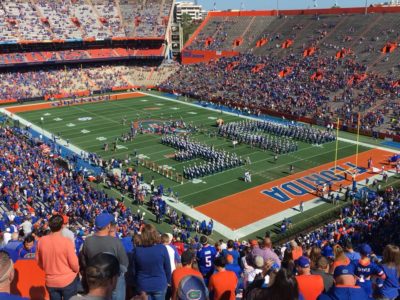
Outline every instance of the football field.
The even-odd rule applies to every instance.
[[[315,198],[312,188],[323,177],[325,182],[332,182],[338,185],[345,179],[332,173],[334,165],[336,142],[330,142],[318,146],[303,142],[298,142],[298,150],[291,153],[279,155],[275,161],[273,151],[267,151],[245,144],[232,145],[232,141],[217,135],[216,119],[221,119],[226,123],[243,120],[241,116],[204,108],[200,106],[161,97],[144,94],[131,99],[49,108],[32,109],[28,108],[16,113],[20,117],[58,136],[85,151],[97,153],[104,159],[117,158],[124,160],[130,158],[131,166],[143,174],[147,183],[154,177],[156,185],[163,184],[166,191],[169,187],[179,195],[179,204],[187,208],[186,212],[193,211],[192,215],[195,219],[198,213],[210,217],[233,231],[256,223],[296,205],[301,201],[306,202]],[[182,121],[188,126],[197,128],[196,132],[188,133],[192,141],[213,146],[217,150],[222,150],[237,154],[251,163],[192,180],[185,180],[181,182],[154,171],[148,166],[134,166],[138,159],[149,161],[165,170],[170,170],[181,175],[184,167],[205,162],[201,157],[186,161],[178,161],[174,159],[175,148],[161,144],[161,134],[153,132],[162,125],[174,121]],[[355,164],[356,144],[339,140],[338,145],[338,164],[344,169]],[[384,151],[372,150],[367,147],[359,146],[358,166],[364,166],[371,156],[375,161],[384,160],[387,155]],[[130,132],[132,124],[139,124],[144,130],[131,141],[122,141],[121,136]],[[244,182],[243,175],[248,170],[252,176],[252,182]],[[322,174],[318,179],[307,177],[318,173]],[[289,173],[290,165],[294,165],[294,174]],[[110,145],[108,150],[103,149],[106,143]],[[112,145],[117,140],[115,152]],[[259,224],[254,230],[261,228],[263,224]],[[186,134],[183,129],[177,134]]]

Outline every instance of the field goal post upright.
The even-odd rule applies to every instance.
[[[334,174],[336,175],[349,174],[356,179],[358,167],[359,147],[360,128],[361,126],[360,113],[358,113],[357,116],[357,130],[356,145],[355,162],[355,166],[349,168],[345,170],[339,170],[337,169],[338,165],[337,163],[338,159],[339,143],[340,122],[340,118],[339,117],[337,118],[336,127],[336,140],[335,153],[334,170]]]

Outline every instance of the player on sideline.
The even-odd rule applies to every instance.
[[[293,174],[294,172],[294,165],[290,165],[290,174]]]

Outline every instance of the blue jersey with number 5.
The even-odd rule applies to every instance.
[[[200,272],[204,275],[208,274],[212,271],[214,267],[213,265],[215,257],[217,253],[216,248],[210,245],[207,245],[209,246],[203,247],[197,252],[198,263]]]

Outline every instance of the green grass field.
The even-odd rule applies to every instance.
[[[239,117],[213,112],[205,109],[147,96],[146,97],[102,103],[96,103],[19,113],[20,116],[50,132],[58,134],[64,139],[68,139],[70,143],[88,152],[96,152],[105,159],[113,157],[124,159],[135,151],[160,165],[168,165],[180,173],[185,165],[191,165],[195,161],[179,162],[167,156],[174,153],[174,149],[160,143],[160,135],[152,134],[139,135],[133,142],[117,143],[122,147],[115,152],[103,150],[103,145],[107,142],[111,145],[116,138],[129,131],[131,121],[154,119],[159,120],[182,119],[188,123],[192,123],[207,130],[216,130],[215,119],[222,118],[226,122],[238,121]],[[148,182],[153,175],[157,184],[163,183],[166,188],[172,187],[174,191],[179,193],[180,201],[192,206],[197,206],[214,200],[288,175],[289,165],[294,164],[296,173],[334,160],[335,142],[325,144],[321,147],[317,147],[304,143],[299,143],[299,150],[293,153],[280,156],[276,164],[273,160],[273,153],[269,151],[264,152],[257,148],[252,148],[248,145],[239,145],[234,149],[230,140],[219,137],[211,137],[207,134],[197,133],[192,136],[197,141],[211,145],[218,149],[223,149],[251,159],[251,165],[243,166],[220,173],[202,178],[201,183],[186,182],[182,184],[168,179],[163,176],[143,167],[139,167],[139,171],[143,173]],[[339,141],[339,153],[338,158],[346,157],[355,154],[355,145]],[[240,180],[246,169],[252,173],[252,183],[246,183]],[[126,117],[128,121],[124,127],[121,120]],[[360,152],[367,149],[360,147]],[[45,118],[42,125],[41,117]]]

